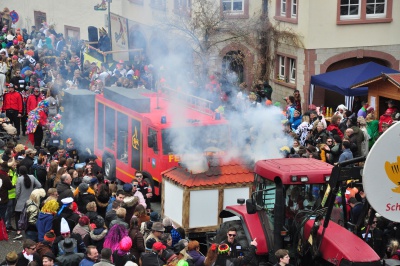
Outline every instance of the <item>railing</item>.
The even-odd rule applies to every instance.
[[[172,100],[177,101],[183,104],[189,108],[210,116],[214,116],[214,112],[211,108],[213,102],[206,99],[195,96],[184,92],[175,90],[170,88],[163,88],[163,97],[169,100],[174,99]]]
[[[110,55],[118,53],[135,52],[140,54],[138,55],[141,55],[143,51],[143,49],[134,49],[120,50],[110,51],[104,52],[92,46],[91,44],[96,44],[99,42],[85,42],[85,44],[88,50],[88,52],[93,51],[95,52],[103,58],[101,59],[97,58],[103,62],[107,62],[107,56]],[[127,59],[126,61],[128,61]]]

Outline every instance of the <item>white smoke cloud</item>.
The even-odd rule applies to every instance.
[[[194,172],[202,172],[207,170],[207,160],[203,153],[224,151],[221,159],[225,162],[241,160],[254,162],[261,159],[280,158],[282,157],[280,150],[283,146],[289,146],[293,140],[284,134],[282,128],[282,110],[274,106],[267,107],[249,108],[245,113],[233,112],[227,112],[227,124],[224,126],[206,126],[200,121],[189,128],[187,123],[188,119],[192,119],[185,115],[185,107],[178,103],[172,104],[168,114],[173,124],[169,139],[173,153],[181,156],[181,163],[188,169]]]

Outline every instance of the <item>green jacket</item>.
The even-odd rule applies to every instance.
[[[17,182],[18,176],[15,170],[10,169],[8,173],[11,178],[11,182],[13,187],[12,189],[8,191],[8,198],[11,199],[15,199],[16,197],[16,189],[15,187]]]

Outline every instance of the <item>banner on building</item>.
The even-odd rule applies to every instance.
[[[113,60],[116,61],[121,61],[119,60],[128,61],[129,59],[128,46],[127,23],[127,19],[112,13],[110,14],[111,24],[112,47],[113,53]]]

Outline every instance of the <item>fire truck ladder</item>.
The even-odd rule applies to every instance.
[[[171,100],[172,99],[181,103],[191,109],[213,117],[214,116],[214,112],[211,108],[213,102],[206,99],[195,96],[184,92],[175,90],[170,88],[163,88],[163,95],[167,100]]]

